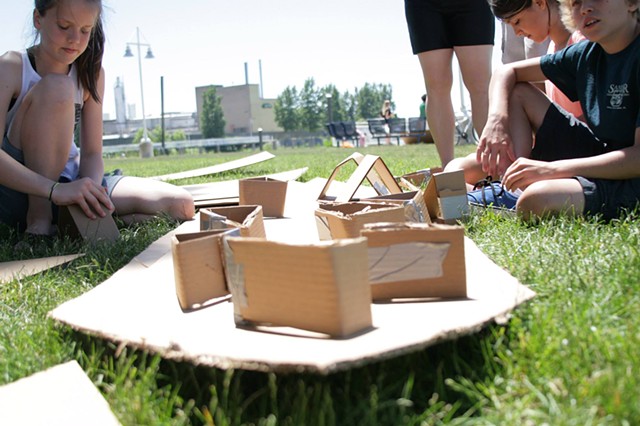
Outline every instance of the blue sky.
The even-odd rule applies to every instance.
[[[141,61],[144,84],[145,108],[147,115],[158,115],[160,111],[160,76],[164,76],[165,112],[192,112],[196,110],[195,87],[211,84],[233,85],[245,83],[244,62],[248,63],[250,84],[259,84],[259,59],[262,64],[263,93],[265,97],[276,97],[287,85],[301,88],[306,78],[313,77],[319,87],[333,83],[341,92],[363,86],[365,82],[391,84],[398,115],[406,117],[417,115],[424,84],[417,58],[412,54],[404,14],[404,3],[400,0],[325,0],[321,1],[297,0],[158,0],[154,1],[118,0],[104,0],[107,43],[104,62],[107,77],[103,112],[115,118],[113,87],[118,76],[124,80],[127,103],[135,103],[140,114],[140,90],[137,58],[123,58],[127,42],[136,42],[136,27],[140,28],[141,42],[151,45],[155,59]],[[28,0],[12,1],[11,9],[5,7],[0,19],[3,35],[0,39],[0,52],[23,49],[32,43],[33,35],[31,21],[33,2]],[[456,103],[460,98],[456,84],[452,96]]]

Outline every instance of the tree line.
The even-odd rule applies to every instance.
[[[388,84],[365,83],[361,88],[355,88],[353,93],[346,91],[342,93],[333,85],[322,87],[317,87],[313,78],[308,78],[301,89],[294,86],[287,86],[277,98],[274,107],[276,123],[285,131],[316,131],[322,129],[327,122],[363,120],[380,116],[383,100],[392,100],[392,87]]]
[[[385,100],[390,100],[393,107],[392,88],[390,84],[365,83],[361,88],[355,88],[353,93],[346,91],[342,93],[333,85],[322,87],[317,87],[313,78],[308,78],[300,90],[295,86],[287,86],[277,98],[274,107],[275,121],[285,132],[296,131],[306,131],[313,132],[323,129],[328,122],[365,120],[371,118],[379,117],[382,105]],[[216,93],[215,87],[211,87],[204,93],[202,114],[200,118],[200,127],[204,138],[223,137],[225,124],[224,116],[219,97]]]

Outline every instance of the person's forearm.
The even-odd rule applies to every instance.
[[[104,172],[104,165],[103,160],[101,154],[88,153],[82,152],[81,157],[79,175],[80,173],[80,177],[88,177],[95,181],[96,183],[101,184],[103,178]]]
[[[3,185],[20,192],[45,198],[48,198],[55,181],[47,178],[29,169],[9,156],[6,152],[0,150],[0,181]]]
[[[592,157],[557,161],[557,165],[566,177],[575,176],[581,176],[589,178],[614,179],[628,179],[640,177],[640,145],[635,145],[632,147],[615,151]]]

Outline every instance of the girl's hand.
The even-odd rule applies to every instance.
[[[57,184],[51,195],[51,200],[57,205],[66,205],[77,204],[90,219],[97,219],[96,213],[99,217],[104,217],[113,211],[114,207],[105,189],[90,178],[82,178],[73,182]]]
[[[516,160],[507,170],[502,180],[503,185],[509,190],[513,191],[517,189],[523,190],[533,183],[543,180],[555,179],[567,177],[558,166],[558,162],[548,162],[529,159],[522,157]]]
[[[476,152],[476,159],[482,166],[482,170],[488,175],[497,178],[503,175],[508,167],[515,159],[515,155],[507,128],[506,120],[490,116],[482,134]]]

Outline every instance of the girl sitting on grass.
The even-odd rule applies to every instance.
[[[101,19],[102,5],[101,0],[35,0],[33,22],[38,35],[36,44],[23,52],[9,51],[0,57],[0,128],[4,129],[0,161],[0,222],[30,234],[50,236],[56,233],[53,205],[78,205],[90,219],[101,217],[113,211],[126,223],[142,220],[164,212],[176,220],[188,220],[194,216],[194,202],[189,193],[183,189],[166,183],[134,177],[112,176],[105,177],[102,156],[102,101],[104,93],[104,71],[102,67],[104,36]],[[79,125],[79,151],[74,142],[74,132]]]

